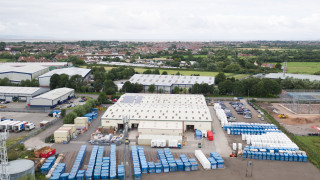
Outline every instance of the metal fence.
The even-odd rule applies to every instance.
[[[19,112],[34,113],[47,113],[53,110],[49,109],[33,109],[17,108],[0,108],[0,112]]]
[[[7,147],[8,150],[18,145],[32,137],[40,133],[44,130],[46,129],[58,121],[62,119],[56,118],[55,119],[51,121],[47,124],[36,130],[35,130],[27,135],[27,136],[22,139],[14,144],[10,145],[12,146]]]

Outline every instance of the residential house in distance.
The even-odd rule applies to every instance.
[[[272,69],[275,68],[275,64],[271,64],[263,63],[261,66],[261,67],[272,68]]]
[[[171,61],[174,59],[159,58],[155,58],[151,59],[138,59],[134,60],[137,62],[135,63],[148,64],[154,64],[161,65],[166,63],[164,62]]]

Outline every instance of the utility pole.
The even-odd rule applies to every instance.
[[[10,180],[10,177],[9,177],[7,165],[8,165],[8,159],[7,154],[6,141],[9,135],[7,131],[5,130],[4,132],[0,133],[0,167],[1,171],[0,178],[2,180]]]

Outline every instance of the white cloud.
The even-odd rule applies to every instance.
[[[88,1],[82,0],[34,0],[30,2],[23,0],[0,1],[0,38],[15,36],[29,38],[72,39],[145,39],[199,40],[318,40],[320,27],[318,9],[320,2],[315,0],[306,0],[302,2],[297,0],[263,0],[257,1],[241,0],[145,0],[119,0],[115,1],[101,0],[92,0]]]

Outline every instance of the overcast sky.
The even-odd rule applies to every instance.
[[[0,0],[0,39],[44,39],[67,40],[82,40],[86,39],[97,40],[203,40],[209,41],[214,40],[320,40],[320,0],[314,0],[192,0]]]

